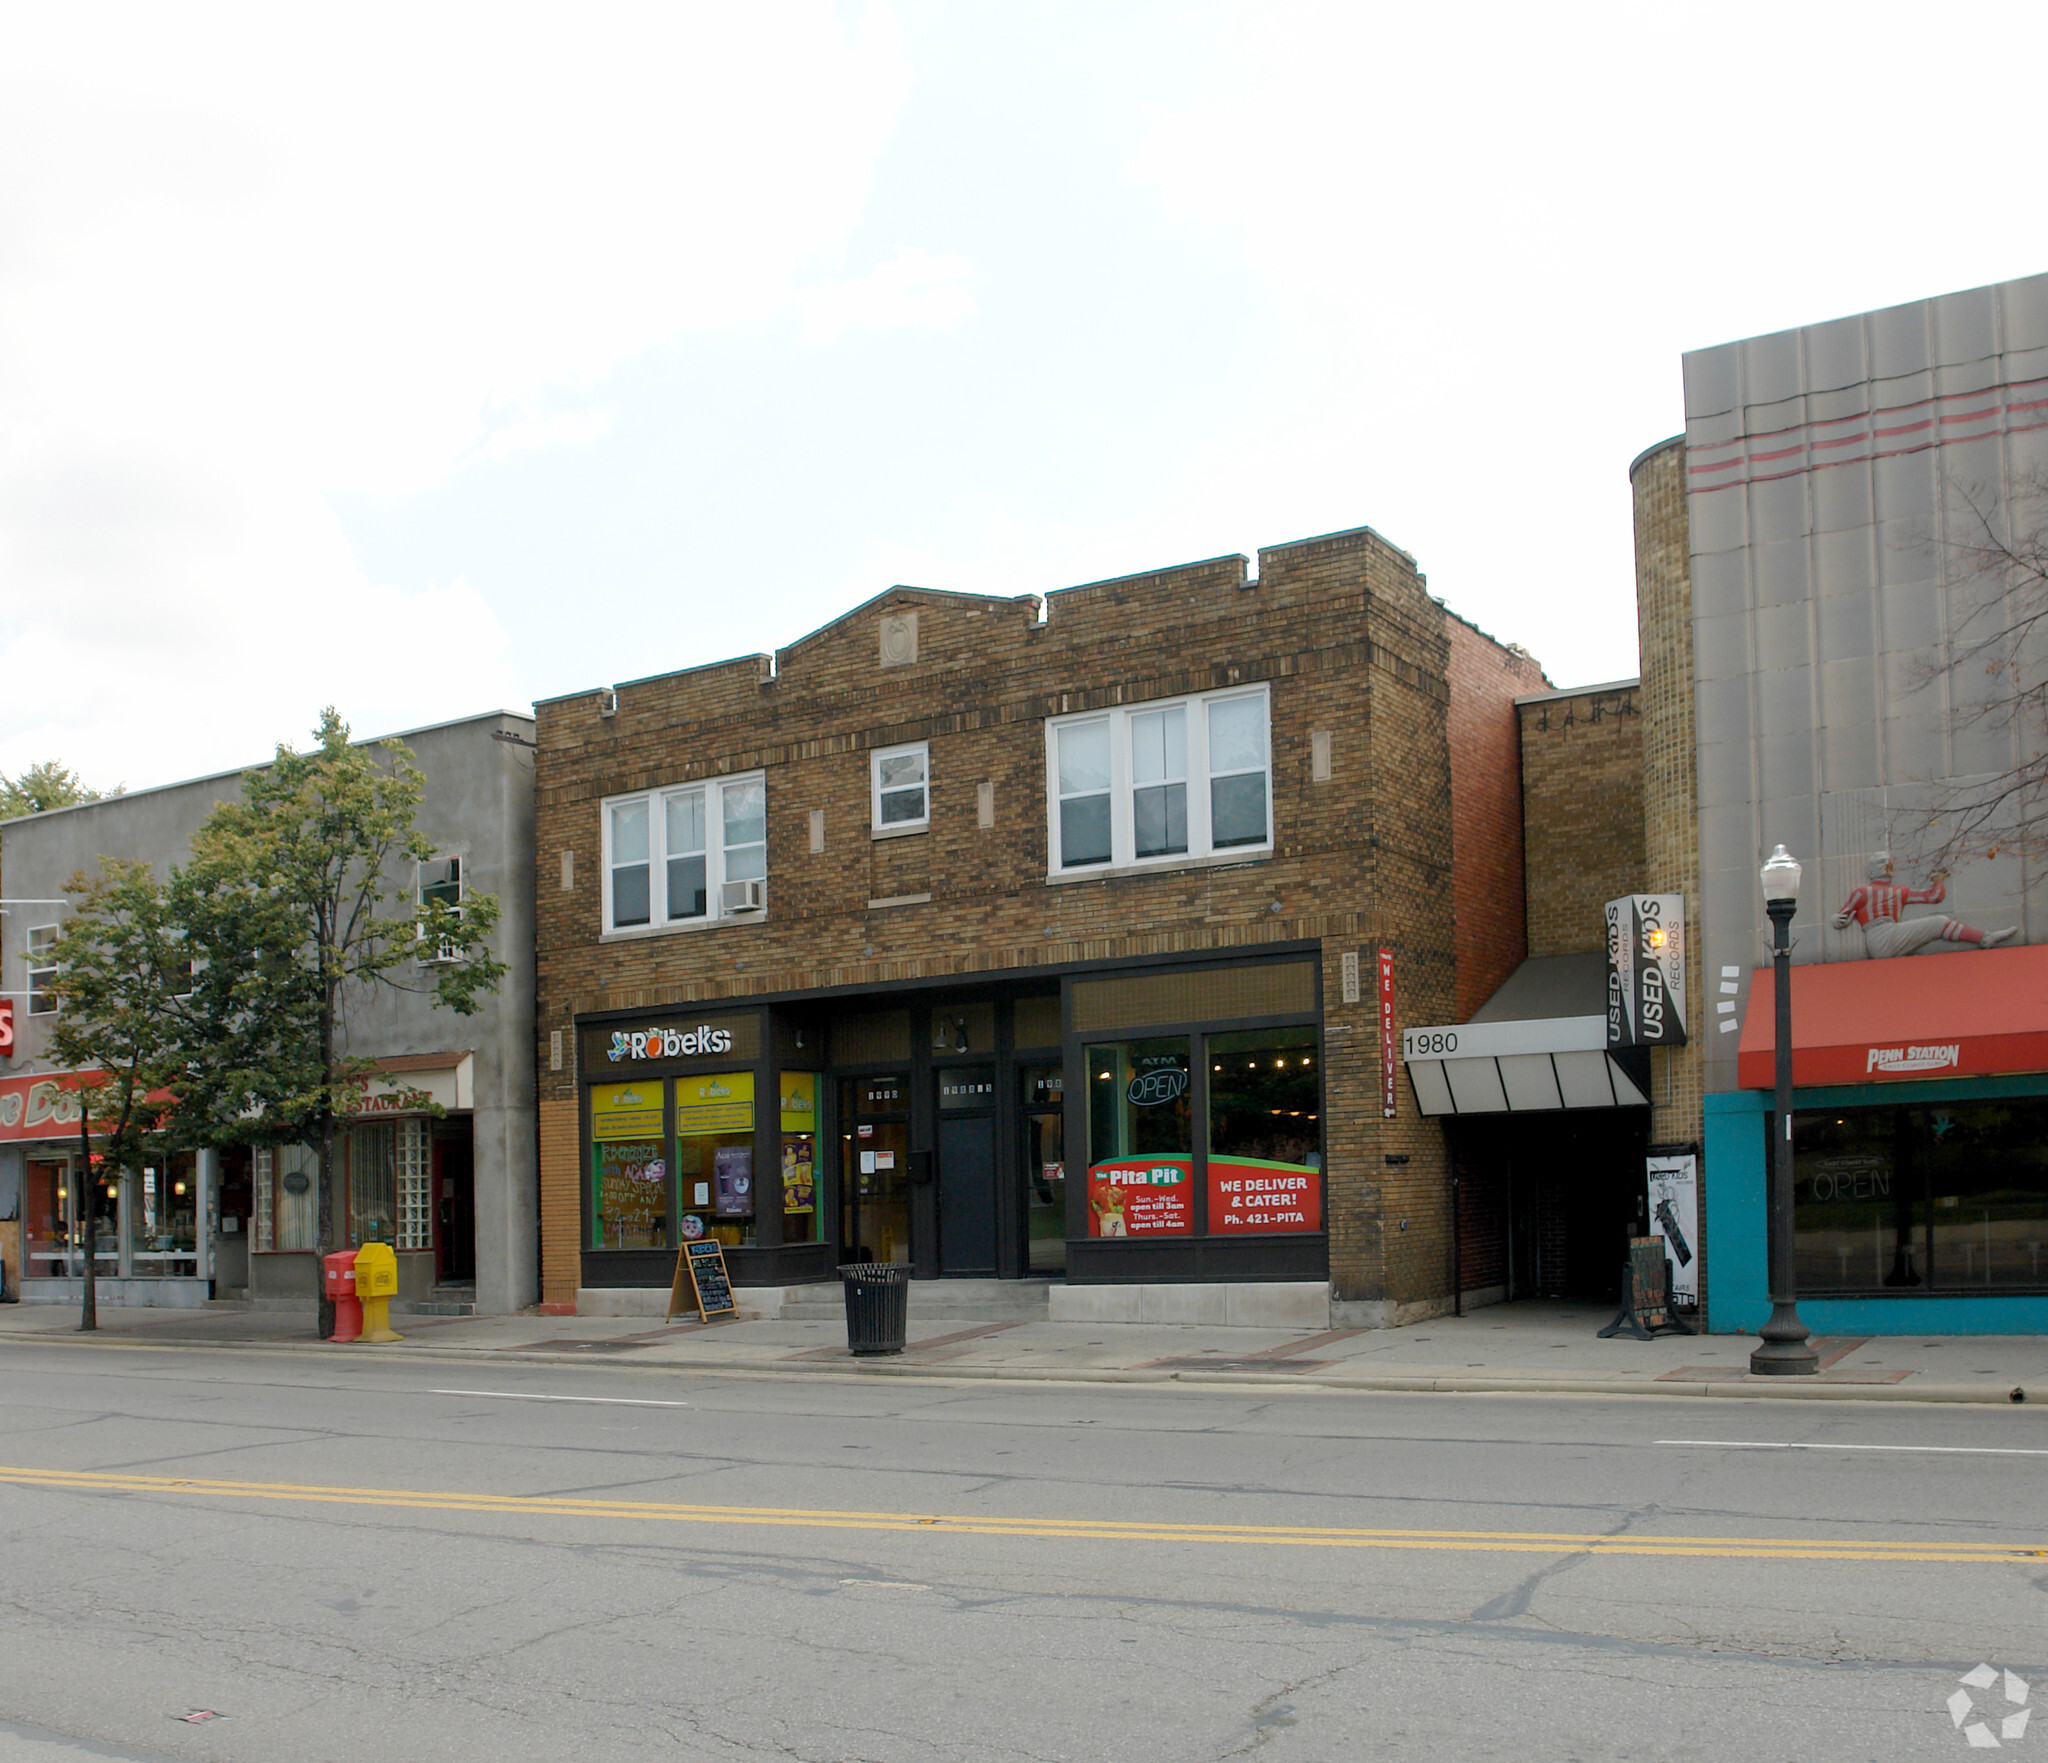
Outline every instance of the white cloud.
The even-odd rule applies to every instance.
[[[48,756],[131,782],[240,762],[303,730],[328,696],[362,729],[479,709],[512,695],[506,637],[484,596],[468,588],[367,581],[335,524],[335,498],[415,494],[469,463],[597,439],[613,419],[600,385],[623,364],[682,337],[747,325],[792,306],[804,281],[843,251],[909,80],[892,15],[876,6],[852,22],[817,0],[766,7],[635,5],[576,10],[370,4],[339,14],[263,5],[10,8],[0,79],[0,626],[15,688],[0,715],[0,769]],[[906,322],[930,322],[946,298],[943,276],[895,291]],[[879,294],[848,325],[888,312]]]
[[[2040,52],[2048,19],[2037,5],[1985,4],[1965,31],[1926,32],[1924,12],[1908,5],[1530,6],[1361,7],[1347,0],[1267,0],[1227,11],[1207,71],[1157,107],[1125,173],[1185,235],[1240,262],[1257,291],[1258,404],[1187,475],[1187,503],[1234,507],[1253,540],[1366,520],[1415,553],[1436,593],[1578,682],[1635,668],[1630,460],[1682,426],[1681,351],[2042,269],[2040,242],[2001,171],[2027,152],[2021,111],[1982,104],[1983,57],[1994,43],[2010,64]]]
[[[804,341],[814,345],[832,344],[850,333],[877,333],[906,329],[951,329],[965,322],[976,310],[972,288],[977,277],[972,263],[957,255],[937,256],[902,246],[892,259],[860,278],[823,282],[805,290],[798,300]]]

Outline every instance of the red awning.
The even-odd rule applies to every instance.
[[[1792,970],[1793,1078],[1801,1086],[2048,1071],[2048,945],[1795,966]],[[1773,973],[1765,967],[1754,974],[1739,1045],[1738,1070],[1742,1088],[1772,1088],[1775,1054]]]

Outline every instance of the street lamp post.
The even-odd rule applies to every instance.
[[[1772,1314],[1760,1331],[1760,1345],[1751,1353],[1750,1370],[1755,1375],[1811,1375],[1819,1371],[1818,1357],[1796,1307],[1790,974],[1790,927],[1797,905],[1802,869],[1780,843],[1760,871],[1766,909],[1773,927],[1775,1042],[1775,1123],[1769,1218],[1769,1280]]]

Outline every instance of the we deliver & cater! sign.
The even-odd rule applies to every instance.
[[[1211,1158],[1208,1165],[1209,1201],[1209,1233],[1234,1234],[1311,1231],[1321,1229],[1321,1178],[1318,1172],[1299,1165],[1240,1158]]]

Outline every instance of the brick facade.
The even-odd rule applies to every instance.
[[[1546,690],[1550,683],[1533,657],[1519,647],[1503,646],[1453,613],[1446,619],[1451,639],[1448,730],[1454,811],[1454,911],[1459,958],[1455,1020],[1464,1021],[1515,971],[1528,952],[1524,879],[1523,797],[1519,726],[1510,698]]]
[[[1645,891],[1684,895],[1689,930],[1686,975],[1690,1039],[1684,1047],[1653,1049],[1652,1143],[1697,1143],[1701,1136],[1705,1040],[1712,1030],[1714,1000],[1704,988],[1700,956],[1702,938],[1696,772],[1692,606],[1684,441],[1677,437],[1642,455],[1631,468],[1641,663]]]
[[[1549,693],[1519,701],[1525,824],[1528,952],[1531,957],[1589,952],[1604,948],[1606,901],[1644,890],[1643,729],[1637,682],[1627,681],[1576,691]]]
[[[562,698],[538,707],[539,1029],[546,1300],[573,1300],[581,1172],[573,1027],[582,1016],[708,1001],[864,996],[879,1005],[922,983],[1068,974],[1083,965],[1251,954],[1285,945],[1310,950],[1321,967],[1328,1263],[1334,1297],[1383,1306],[1389,1321],[1448,1302],[1448,1187],[1442,1135],[1401,1083],[1398,1119],[1380,1119],[1373,953],[1394,949],[1401,1022],[1450,1021],[1460,993],[1452,882],[1459,862],[1500,862],[1477,818],[1469,842],[1454,835],[1449,709],[1468,675],[1482,725],[1507,719],[1533,665],[1446,618],[1407,556],[1367,529],[1262,550],[1256,578],[1237,556],[1065,590],[1045,602],[896,588],[784,650]],[[1269,686],[1274,848],[1268,857],[1049,881],[1045,723],[1049,718],[1257,682]],[[615,794],[758,770],[767,778],[769,906],[763,919],[608,940],[601,935],[601,802]],[[930,742],[930,831],[902,839],[871,836],[869,766],[876,748]],[[881,621],[915,615],[914,658],[883,666]],[[1342,956],[1360,953],[1360,1000],[1342,1002]],[[551,1035],[559,1032],[570,1055],[553,1068]]]

